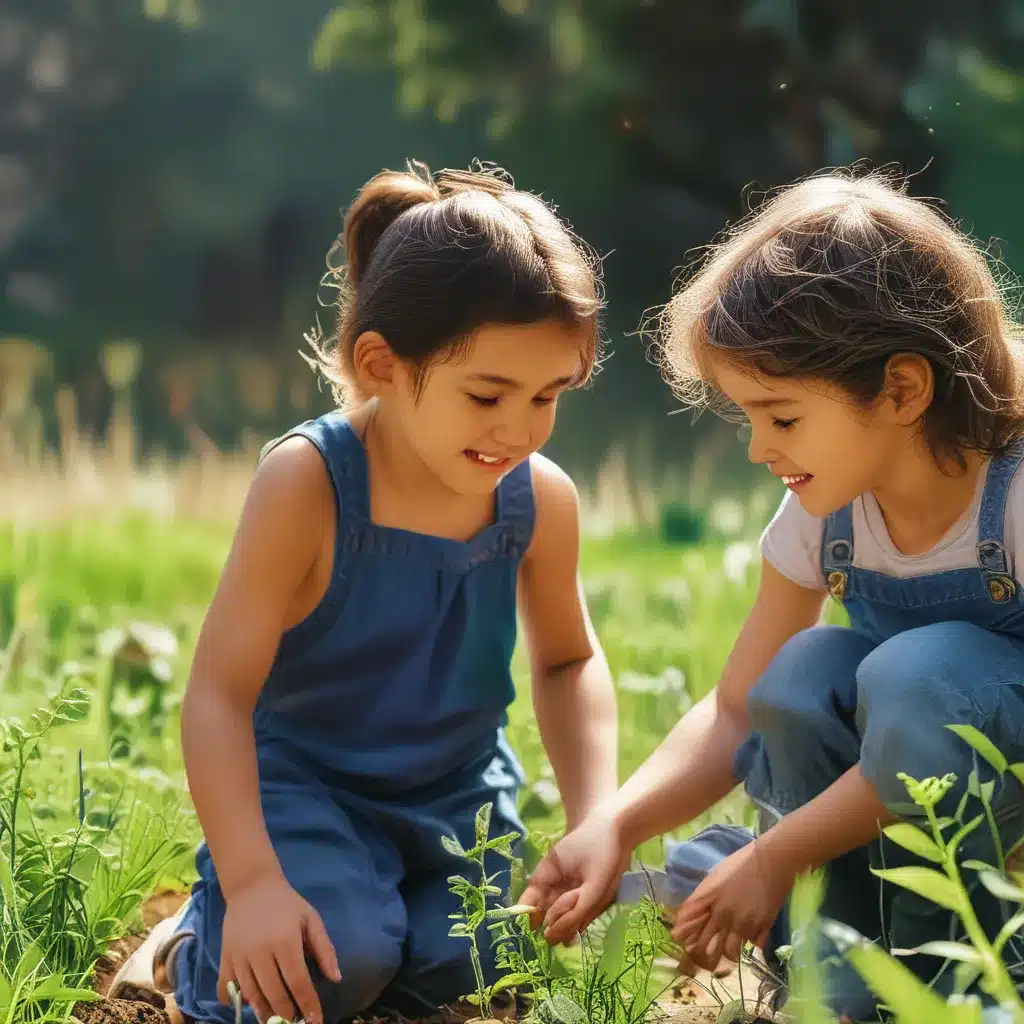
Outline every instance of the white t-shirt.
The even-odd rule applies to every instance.
[[[978,485],[970,505],[937,545],[923,554],[904,555],[892,544],[878,502],[869,493],[857,498],[852,505],[854,566],[896,577],[910,577],[978,565],[976,550],[980,507],[988,468],[979,475]],[[761,536],[761,552],[780,573],[800,585],[811,589],[826,590],[821,563],[821,546],[824,520],[806,512],[793,492],[786,493],[776,514]],[[1010,564],[1010,571],[1024,563],[1024,472],[1024,468],[1015,474],[1008,488],[1005,512],[1003,541]]]

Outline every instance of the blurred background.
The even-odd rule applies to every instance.
[[[576,476],[605,518],[649,518],[667,500],[698,506],[710,493],[749,492],[753,480],[734,429],[706,417],[678,416],[637,330],[646,312],[668,300],[678,269],[764,190],[833,164],[894,162],[913,175],[912,191],[937,197],[1013,271],[1024,262],[1024,214],[1017,196],[1024,163],[1024,3],[1017,0],[716,0],[230,0],[0,0],[0,495],[36,516],[31,494],[61,484],[70,503],[108,503],[117,465],[163,465],[146,488],[136,473],[118,496],[152,506],[214,500],[206,481],[230,464],[247,481],[258,445],[295,421],[330,408],[330,397],[298,354],[316,317],[331,319],[318,284],[345,206],[370,175],[416,157],[435,169],[489,159],[507,167],[519,186],[545,195],[605,259],[610,358],[591,389],[568,398],[549,452]],[[190,497],[167,474],[198,456],[207,469],[192,471]]]
[[[911,192],[937,198],[1001,263],[1008,285],[1024,266],[1024,0],[203,0],[0,0],[0,829],[16,927],[0,933],[0,1016],[12,1024],[38,1021],[33,991],[95,982],[97,959],[156,917],[147,896],[168,886],[177,900],[194,877],[192,851],[199,837],[182,765],[179,713],[193,652],[262,443],[332,404],[301,355],[318,316],[332,326],[321,279],[345,209],[367,178],[415,158],[436,169],[492,160],[553,203],[604,259],[609,356],[591,389],[566,396],[548,452],[577,479],[585,518],[580,563],[589,610],[615,680],[620,726],[620,779],[637,768],[687,710],[713,688],[759,585],[757,538],[784,492],[781,483],[749,463],[734,425],[678,412],[650,357],[641,324],[669,298],[681,268],[766,190],[834,165],[896,165],[911,176]],[[527,864],[565,827],[556,784],[532,711],[527,650],[517,647],[508,736],[528,775],[519,806],[532,835]],[[739,790],[665,838],[684,838],[707,822],[752,821],[753,810]],[[637,851],[646,864],[663,862],[660,837]],[[30,954],[37,990],[19,982]]]

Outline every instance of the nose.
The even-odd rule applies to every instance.
[[[532,410],[519,410],[509,408],[499,422],[495,424],[492,433],[496,443],[510,450],[522,450],[529,447],[535,432],[535,416]]]
[[[493,433],[496,443],[511,450],[519,450],[529,446],[531,437],[531,431],[529,422],[520,418],[508,418],[495,426]]]
[[[755,464],[765,464],[776,460],[779,454],[763,441],[761,432],[755,428],[751,430],[748,446],[748,460]]]

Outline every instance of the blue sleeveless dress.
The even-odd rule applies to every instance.
[[[320,913],[336,951],[343,980],[335,985],[314,974],[328,1024],[370,1009],[420,1016],[475,990],[467,940],[449,937],[449,914],[459,908],[446,879],[466,869],[441,847],[445,833],[472,846],[474,816],[483,803],[493,802],[492,833],[525,832],[515,802],[524,775],[504,736],[507,708],[515,696],[510,665],[517,634],[516,588],[519,565],[533,535],[534,507],[529,461],[519,465],[496,488],[496,520],[467,543],[378,525],[371,522],[368,468],[364,446],[344,415],[336,411],[302,424],[266,446],[263,454],[286,437],[302,435],[317,447],[333,484],[338,512],[333,571],[324,598],[306,619],[286,632],[253,714],[260,788],[266,826],[288,882]],[[176,999],[182,1011],[200,1021],[233,1022],[233,1011],[217,1001],[216,989],[225,904],[206,843],[196,853],[197,879],[180,929],[196,933],[182,944],[175,962]]]

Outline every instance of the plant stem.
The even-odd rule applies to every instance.
[[[1001,840],[989,800],[982,793],[982,801],[990,831],[993,841],[998,859],[998,866],[1001,873],[1005,874],[1005,859]]]
[[[992,994],[1002,1003],[1015,1003],[1019,998],[1017,990],[1001,957],[996,951],[978,920],[956,863],[955,854],[950,851],[942,838],[933,808],[926,805],[926,812],[937,842],[944,851],[944,867],[947,875],[956,886],[962,898],[959,914],[972,944],[981,956],[983,970],[990,985]]]

